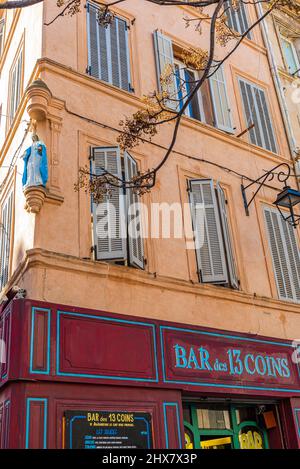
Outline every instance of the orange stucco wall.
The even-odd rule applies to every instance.
[[[30,58],[26,60],[24,84],[38,76],[45,81],[52,93],[47,119],[38,125],[38,132],[47,145],[50,168],[49,195],[38,215],[28,214],[24,209],[24,199],[21,188],[22,162],[19,158],[14,176],[16,187],[15,223],[10,286],[16,283],[25,288],[30,298],[187,323],[285,338],[297,338],[300,334],[300,305],[278,300],[277,293],[262,211],[263,204],[271,204],[276,196],[276,191],[264,188],[251,207],[249,218],[245,214],[240,188],[241,178],[200,160],[204,159],[254,178],[281,162],[290,161],[289,149],[267,57],[259,29],[255,29],[253,41],[246,40],[225,64],[225,72],[235,134],[231,135],[189,118],[184,117],[174,153],[159,173],[156,187],[142,199],[150,207],[151,202],[188,202],[186,179],[192,177],[212,178],[221,182],[227,194],[234,245],[241,284],[241,291],[210,285],[202,285],[198,283],[195,251],[186,249],[185,239],[147,239],[145,243],[146,271],[92,260],[91,250],[90,199],[84,192],[73,191],[79,167],[88,164],[89,146],[115,145],[119,121],[125,115],[130,115],[141,106],[141,97],[157,87],[152,32],[158,28],[183,46],[200,44],[203,48],[207,43],[207,24],[202,36],[184,25],[183,16],[192,14],[188,8],[160,8],[142,1],[127,0],[117,12],[132,20],[130,31],[131,68],[135,93],[127,93],[86,75],[87,53],[85,8],[78,16],[60,18],[51,26],[45,27],[37,40],[39,47],[28,52]],[[279,151],[277,155],[249,144],[247,135],[236,137],[245,127],[237,81],[237,76],[244,76],[265,88],[274,125]],[[152,145],[144,143],[131,152],[143,170],[154,167],[162,158],[170,140],[173,125],[165,125]],[[23,132],[21,120],[28,117],[24,97],[23,110],[8,134],[0,156],[3,167],[18,145]],[[34,10],[37,24],[48,21],[57,14],[57,8],[47,1],[41,9]],[[25,47],[35,41],[36,29],[30,28],[27,16],[22,12],[17,27],[25,32]],[[255,10],[251,5],[250,16],[255,19]],[[5,142],[2,130],[0,143]],[[220,47],[217,54],[225,54]],[[105,125],[97,125],[92,120]]]

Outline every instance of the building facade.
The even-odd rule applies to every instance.
[[[172,125],[162,126],[156,138],[137,147],[128,154],[121,151],[117,143],[120,120],[144,107],[142,97],[158,87],[157,79],[166,63],[171,63],[180,79],[183,52],[199,43],[199,32],[185,26],[184,17],[199,18],[199,12],[188,6],[172,7],[166,11],[149,3],[130,0],[114,7],[114,22],[105,29],[97,23],[97,4],[88,1],[79,14],[51,22],[59,10],[47,1],[27,9],[4,12],[0,21],[1,124],[0,129],[0,260],[1,314],[0,337],[7,351],[0,372],[1,448],[153,447],[158,448],[296,448],[300,447],[300,381],[297,349],[294,342],[300,335],[300,283],[299,232],[283,220],[273,203],[283,184],[275,180],[261,189],[246,213],[240,187],[282,163],[294,167],[290,142],[262,28],[255,28],[213,78],[207,82],[185,113],[172,156],[158,173],[155,188],[140,198],[147,211],[141,222],[144,234],[160,208],[166,220],[168,208],[182,207],[182,236],[166,236],[159,232],[131,241],[129,235],[130,216],[124,207],[133,194],[114,191],[111,198],[118,216],[107,224],[117,232],[113,240],[103,241],[97,224],[102,214],[87,192],[74,190],[80,167],[104,167],[120,178],[157,166],[170,142]],[[23,152],[32,145],[29,122],[36,121],[36,132],[47,148],[49,178],[45,189],[22,190]],[[255,5],[248,5],[228,18],[240,33],[258,17]],[[199,224],[194,210],[197,203],[205,204],[205,224]],[[208,45],[208,25],[204,22],[201,47]],[[248,201],[256,190],[252,186],[247,193]],[[291,186],[297,188],[297,180],[291,176]],[[188,70],[190,78],[198,72]]]

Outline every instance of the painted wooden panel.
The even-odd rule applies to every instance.
[[[123,380],[133,380],[150,382],[158,380],[157,372],[155,326],[152,324],[102,316],[64,312],[58,312],[57,323],[57,375],[114,379],[118,381]]]
[[[47,426],[48,412],[47,405],[48,401],[44,398],[27,398],[26,405],[26,426],[25,445],[27,449],[43,449],[47,448]]]
[[[30,357],[30,373],[49,374],[50,370],[50,328],[51,312],[49,309],[37,308],[32,308],[31,327],[31,334]]]
[[[179,404],[176,402],[164,402],[163,405],[164,427],[165,429],[165,448],[167,449],[182,448],[182,439],[180,417]]]

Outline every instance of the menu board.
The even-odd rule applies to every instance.
[[[147,413],[115,411],[104,412],[92,410],[88,411],[70,411],[64,412],[64,422],[65,448],[70,449],[116,449],[121,448],[126,449],[148,449],[152,448],[152,438],[151,415]]]

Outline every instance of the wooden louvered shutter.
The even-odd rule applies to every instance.
[[[200,179],[200,180],[190,180],[190,197],[192,213],[193,227],[195,235],[197,260],[200,279],[203,283],[228,283],[228,278],[224,247],[214,186],[212,180]],[[199,215],[198,209],[204,206],[204,217]]]
[[[9,265],[11,245],[12,216],[13,200],[13,193],[11,193],[6,200],[3,206],[1,215],[0,226],[0,292],[6,284],[8,280],[9,274]]]
[[[226,252],[229,275],[230,281],[231,286],[236,289],[239,289],[239,282],[236,265],[233,247],[232,242],[230,229],[227,210],[226,203],[226,198],[223,190],[219,183],[217,183],[217,190],[219,206],[220,216],[225,247]]]
[[[251,143],[263,147],[270,151],[276,152],[276,143],[270,115],[264,91],[256,86],[240,79],[239,81],[244,110],[247,126],[254,124],[254,128],[249,131],[250,139]]]
[[[239,4],[238,9],[232,7],[232,1],[230,0],[224,3],[225,8],[227,17],[227,22],[229,27],[233,30],[240,33],[240,34],[244,34],[249,28],[249,24],[246,11],[245,5],[241,2]],[[251,31],[247,35],[247,39],[251,39]]]
[[[125,197],[123,192],[123,188],[112,187],[109,195],[106,195],[102,203],[97,204],[93,202],[93,224],[94,242],[96,249],[96,259],[101,260],[126,259],[126,233],[125,210]],[[92,149],[92,173],[98,175],[102,175],[104,170],[108,171],[112,174],[122,179],[122,173],[119,147],[96,147]]]
[[[128,29],[126,21],[116,16],[111,24],[107,28],[98,24],[97,17],[98,7],[88,2],[87,11],[88,48],[88,69],[90,74],[95,77],[114,85],[127,91],[131,91],[130,76],[129,52],[128,41]]]
[[[214,117],[215,125],[220,129],[229,132],[233,132],[232,126],[231,115],[231,111],[229,105],[225,80],[223,68],[221,66],[212,76],[209,80],[212,99],[213,103]]]
[[[127,189],[127,209],[128,231],[129,260],[130,264],[143,269],[144,267],[144,251],[143,247],[142,224],[142,216],[139,196],[131,189]],[[130,180],[137,175],[137,162],[126,152],[124,153],[125,173],[126,182]]]
[[[278,211],[273,209],[265,208],[264,211],[266,224],[269,240],[270,249],[272,256],[273,265],[279,298],[290,300],[300,301],[300,269],[299,250],[293,228],[288,225],[282,218]]]
[[[158,86],[160,91],[164,91],[161,86],[161,76],[165,71],[167,66],[171,66],[174,71],[174,60],[172,42],[169,38],[162,34],[158,31],[154,31],[154,41],[156,62],[157,76]],[[167,103],[168,107],[172,109],[176,110],[179,104],[176,100],[178,99],[177,92],[176,82],[175,77],[168,86],[167,90],[169,95],[171,99]]]

